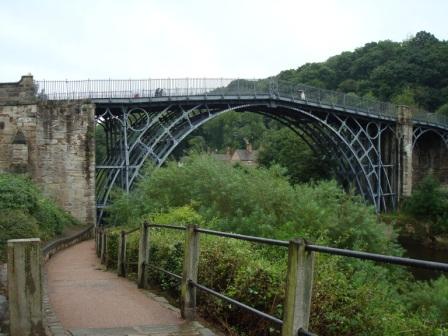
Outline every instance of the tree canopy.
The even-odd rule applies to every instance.
[[[430,111],[434,111],[448,101],[448,41],[440,41],[433,35],[422,30],[413,37],[401,42],[395,42],[388,40],[368,43],[352,52],[347,51],[319,63],[308,63],[297,68],[280,72],[277,77],[292,84],[307,84],[328,89],[354,93],[360,96],[371,95],[381,100],[390,101],[395,101],[398,96],[405,94],[410,95],[412,100],[418,106]]]

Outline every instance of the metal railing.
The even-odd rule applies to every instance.
[[[190,97],[199,96],[221,98],[229,97],[248,98],[267,97],[292,101],[307,105],[315,105],[347,112],[378,116],[383,118],[398,119],[398,106],[391,103],[378,101],[372,98],[360,97],[354,94],[347,94],[340,92],[322,89],[302,84],[295,84],[274,78],[268,79],[240,79],[218,78],[183,78],[181,79],[162,79],[122,80],[107,79],[103,80],[51,81],[41,80],[35,81],[38,99],[47,100],[123,99],[156,99],[168,97]],[[421,110],[412,111],[412,119],[417,122],[443,127],[448,127],[448,117]]]
[[[179,281],[182,291],[182,317],[189,319],[193,319],[196,306],[196,289],[204,292],[250,312],[273,323],[282,329],[282,335],[315,335],[308,330],[310,312],[314,257],[314,253],[323,253],[396,265],[422,268],[440,271],[448,272],[448,264],[444,263],[392,256],[310,244],[301,239],[288,241],[265,238],[199,228],[198,226],[190,225],[186,227],[178,225],[164,225],[143,223],[140,228],[121,232],[118,257],[118,275],[127,276],[120,267],[125,261],[126,236],[135,232],[140,231],[139,249],[138,276],[139,287],[146,287],[148,280],[148,270],[152,269],[165,274]],[[284,321],[268,314],[198,283],[197,277],[199,258],[199,234],[203,234],[246,241],[255,243],[288,248],[288,272],[286,278],[286,290],[284,306]],[[179,275],[149,263],[148,246],[148,230],[152,228],[175,230],[185,232],[186,237],[183,267],[183,274]],[[102,262],[107,249],[106,230],[98,229],[96,238],[98,255],[101,256]],[[297,303],[294,300],[299,292],[303,302]],[[294,331],[292,325],[299,327]]]

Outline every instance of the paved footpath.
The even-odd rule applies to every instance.
[[[188,323],[181,319],[178,309],[172,307],[162,298],[143,290],[139,290],[134,282],[119,277],[111,272],[105,271],[95,254],[94,241],[86,241],[62,251],[53,256],[47,264],[48,292],[51,306],[65,329],[75,336],[104,336],[108,335],[121,336],[153,335],[157,336],[180,335],[214,335],[209,329],[203,328],[198,322]]]

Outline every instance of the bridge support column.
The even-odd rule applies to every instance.
[[[17,239],[8,241],[8,285],[10,320],[10,336],[42,336],[46,335],[43,324],[42,283],[42,255],[40,239],[34,238],[32,239]]]
[[[407,106],[398,106],[397,132],[399,147],[399,166],[400,164],[398,175],[398,197],[399,201],[404,197],[410,196],[412,192],[413,168],[412,162],[413,142],[413,131],[412,114],[410,110]]]

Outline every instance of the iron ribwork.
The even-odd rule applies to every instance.
[[[274,80],[187,79],[175,80],[120,81],[38,82],[41,99],[89,99],[96,104],[96,120],[104,129],[106,136],[106,160],[97,166],[96,185],[98,214],[97,219],[99,223],[109,203],[112,189],[117,186],[128,192],[139,176],[145,163],[150,161],[156,167],[160,167],[176,147],[190,134],[205,123],[222,114],[230,111],[259,113],[277,120],[290,128],[297,134],[319,155],[330,158],[337,163],[336,175],[344,186],[355,189],[379,211],[395,208],[397,201],[397,178],[399,167],[396,127],[398,110],[395,105],[302,85],[291,85]],[[440,135],[444,142],[448,144],[448,123],[444,117],[418,112],[412,119],[414,126],[414,143],[426,132],[433,131]]]
[[[302,137],[316,151],[331,157],[339,163],[338,176],[357,190],[375,205],[378,210],[395,207],[395,192],[381,158],[381,142],[382,134],[389,124],[378,121],[371,121],[345,114],[336,114],[331,111],[311,109],[293,102],[261,101],[238,100],[231,102],[223,102],[219,100],[209,100],[197,104],[186,101],[174,104],[168,101],[164,104],[152,105],[124,105],[98,104],[100,122],[108,133],[109,154],[104,163],[97,167],[97,191],[100,219],[109,200],[112,188],[117,185],[126,190],[132,185],[138,177],[144,164],[149,161],[156,167],[160,167],[180,142],[203,124],[224,113],[231,111],[250,111],[270,116],[286,124]],[[121,131],[121,137],[117,135]]]

